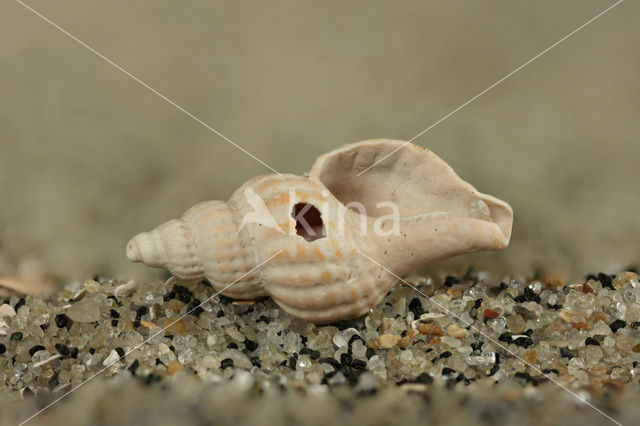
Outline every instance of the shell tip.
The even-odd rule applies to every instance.
[[[126,255],[129,260],[133,262],[139,262],[142,260],[139,248],[135,241],[135,238],[133,238],[128,242],[126,250]]]

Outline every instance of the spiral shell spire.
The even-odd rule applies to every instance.
[[[187,281],[197,280],[204,277],[204,273],[201,260],[195,242],[194,237],[188,224],[182,220],[174,219],[158,226],[151,231],[138,234],[129,241],[126,252],[128,259],[134,262],[140,262],[150,266],[167,269],[177,278]]]

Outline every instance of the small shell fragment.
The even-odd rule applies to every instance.
[[[103,366],[108,366],[118,361],[121,357],[119,353],[115,350],[112,350],[107,358],[105,358],[103,362]]]
[[[15,293],[21,295],[30,295],[47,294],[54,288],[51,284],[43,281],[37,281],[24,279],[17,276],[5,276],[0,278],[0,288],[4,288],[10,293]]]
[[[55,354],[44,360],[37,362],[33,364],[33,368],[36,368],[46,364],[52,361],[61,357],[63,355],[59,354]]]
[[[9,317],[9,318],[13,318],[16,314],[16,312],[14,308],[10,305],[5,303],[6,304],[0,305],[0,318]]]
[[[116,297],[120,297],[124,296],[129,295],[135,290],[137,286],[135,282],[136,281],[128,281],[127,283],[123,284],[120,285],[115,288],[114,293]]]

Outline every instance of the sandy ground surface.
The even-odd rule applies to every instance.
[[[386,2],[242,4],[208,3],[63,1],[54,3],[34,0],[28,4],[279,171],[302,173],[318,155],[346,143],[373,137],[409,139],[611,5],[610,1],[592,0],[517,2],[505,1],[401,2],[391,7]],[[123,248],[130,235],[182,214],[189,206],[203,199],[226,199],[244,180],[270,171],[54,28],[16,2],[0,4],[0,94],[0,189],[0,248],[11,268],[30,255],[43,260],[47,269],[66,279],[100,272],[122,277],[150,277],[152,271],[126,262]],[[640,260],[638,175],[640,101],[638,3],[626,1],[415,141],[433,150],[480,190],[508,201],[516,211],[512,246],[503,253],[469,257],[463,262],[520,272],[539,267],[571,277],[602,270],[614,272]]]
[[[182,286],[172,282],[122,282],[106,279],[73,284],[51,297],[10,297],[0,307],[0,423],[13,424],[27,419],[33,425],[106,424],[299,424],[566,425],[637,424],[638,406],[630,401],[637,400],[640,375],[640,276],[624,271],[614,277],[601,273],[577,285],[536,279],[497,283],[483,279],[484,273],[472,273],[443,280],[423,277],[393,288],[383,301],[362,318],[319,326],[291,317],[269,299],[247,303],[216,296],[213,288],[204,283]]]

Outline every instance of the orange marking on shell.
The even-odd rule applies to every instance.
[[[291,306],[295,306],[300,305],[300,301],[297,298],[293,297],[289,297],[283,294],[276,297],[283,303]],[[306,308],[307,306],[302,305]]]
[[[300,287],[305,286],[303,287],[309,286],[315,282],[310,278],[303,275],[295,275],[293,276],[279,277],[279,282],[283,285],[289,287]]]
[[[322,272],[321,277],[324,282],[330,282],[332,278],[332,276],[329,270],[327,269],[326,269]]]
[[[284,231],[290,231],[293,229],[294,229],[292,220],[287,220],[286,222],[278,223],[277,225]]]
[[[296,260],[306,260],[307,258],[307,256],[304,248],[302,245],[298,245],[297,248]]]
[[[223,262],[219,262],[216,266],[216,271],[224,273],[230,273],[234,271],[233,265],[231,263]]]
[[[281,251],[275,255],[275,259],[283,260],[286,259],[290,259],[291,257],[290,253],[286,249],[282,249],[282,251]]]
[[[350,292],[350,300],[353,304],[354,303],[358,300],[358,294],[356,290],[352,288]]]
[[[310,194],[302,192],[296,192],[296,198],[294,201],[294,203],[310,203],[309,199],[313,197],[310,196]]]
[[[325,260],[326,258],[326,256],[322,253],[317,245],[315,246],[313,246],[313,252],[318,259],[321,260]]]
[[[268,179],[254,188],[255,192],[258,193],[262,192],[272,187],[277,186],[281,186],[285,181],[290,179],[284,178],[277,178],[273,179]]]
[[[265,200],[265,203],[269,209],[289,202],[289,194],[287,193],[281,193],[281,194],[272,198]]]
[[[288,305],[293,306],[300,307],[308,309],[310,308],[314,308],[317,302],[311,298],[299,298],[294,296],[290,296],[285,294],[281,294],[278,298],[281,302],[283,302]]]
[[[333,238],[332,237],[331,242],[334,248],[334,253],[337,258],[342,259],[344,258],[344,254],[340,251],[339,246],[340,248],[340,243],[337,239]]]
[[[338,304],[337,296],[335,292],[332,291],[332,292],[327,293],[325,297],[325,300],[329,302],[329,304],[334,305],[334,306]]]
[[[314,282],[313,281],[312,279],[305,276],[298,276],[295,281],[297,282],[297,284],[303,285],[305,286],[310,284]]]
[[[327,199],[320,194],[304,192],[296,192],[296,204],[301,202],[311,204],[315,206],[320,210],[321,206],[326,203]]]

